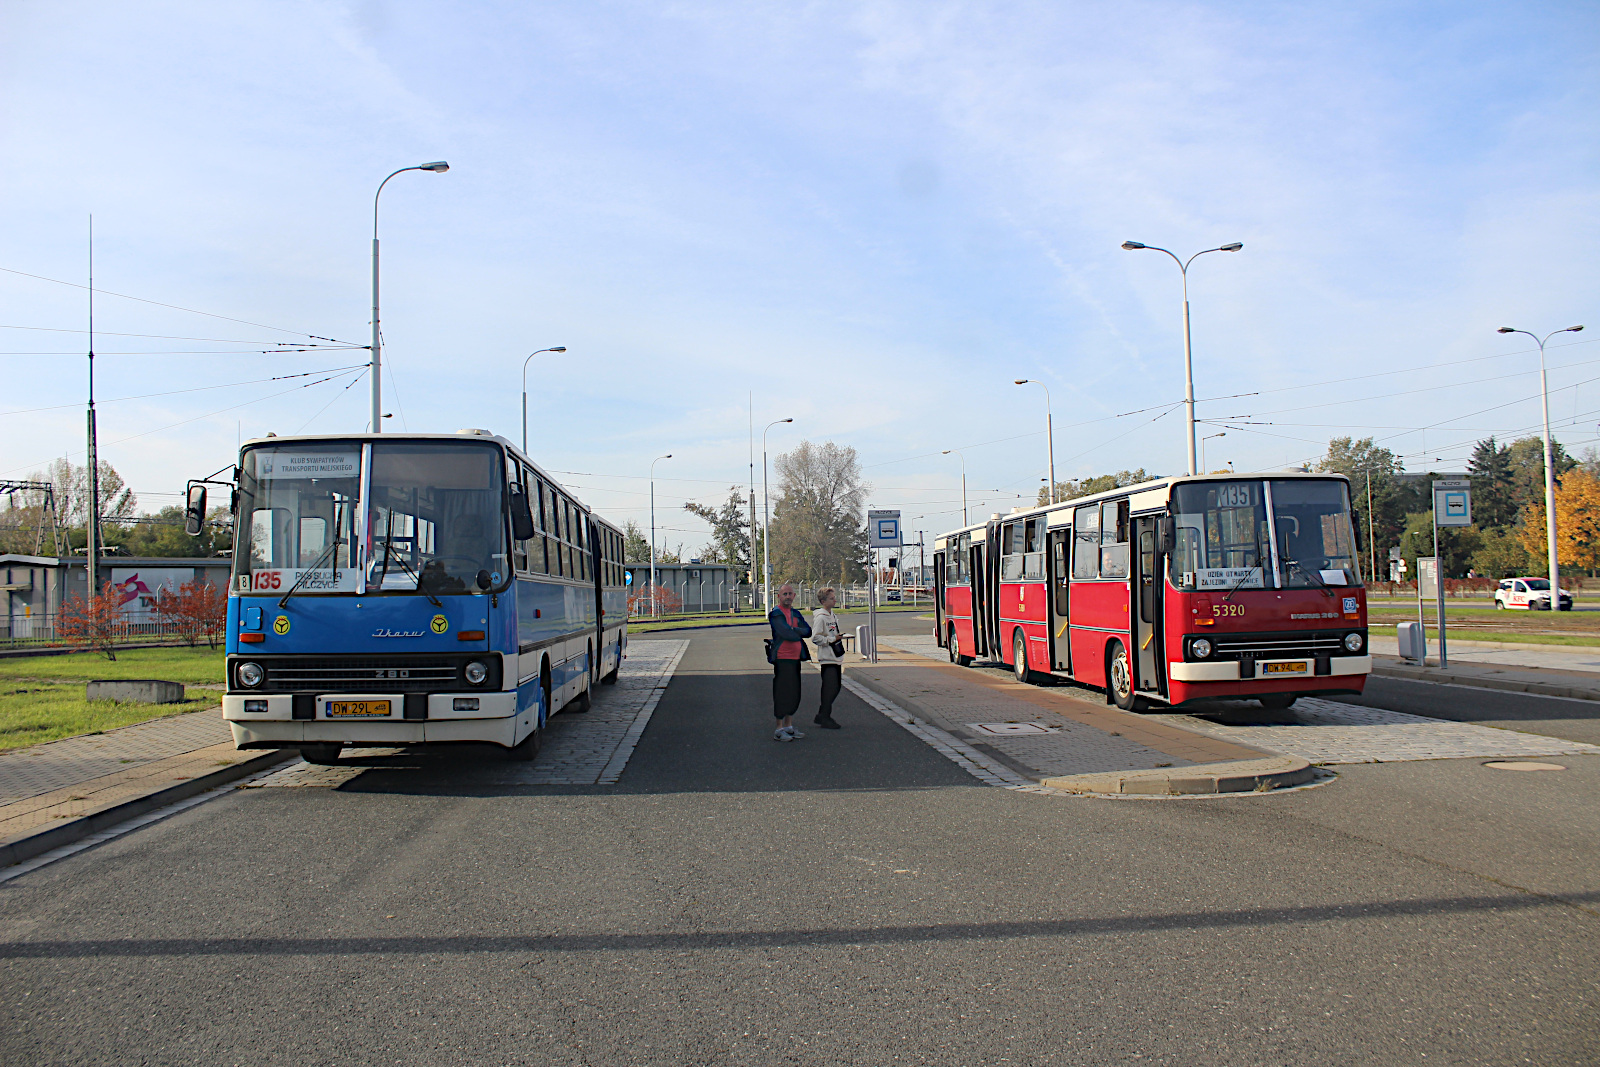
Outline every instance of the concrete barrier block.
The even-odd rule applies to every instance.
[[[86,694],[88,700],[107,700],[161,704],[183,702],[186,688],[180,683],[162,680],[119,679],[115,680],[92,680],[87,683]]]

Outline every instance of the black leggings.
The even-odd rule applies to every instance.
[[[774,715],[777,720],[792,716],[798,707],[801,699],[801,676],[799,660],[776,660],[774,665],[773,689]]]
[[[841,688],[842,683],[841,672],[841,665],[837,663],[824,663],[820,665],[821,677],[821,700],[817,717],[818,721],[830,720],[832,716],[832,705]]]

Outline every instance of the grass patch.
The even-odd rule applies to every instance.
[[[0,750],[13,749],[72,736],[102,732],[150,720],[202,709],[218,704],[220,699],[209,694],[204,698],[160,705],[129,702],[85,700],[83,685],[58,684],[0,685]]]
[[[215,649],[182,647],[118,651],[115,663],[98,653],[75,653],[66,655],[20,657],[0,659],[0,680],[30,679],[53,680],[159,679],[191,684],[225,684],[225,654],[221,647]]]
[[[1452,639],[1493,643],[1518,644],[1536,644],[1558,646],[1600,648],[1600,636],[1569,634],[1517,633],[1512,632],[1479,630],[1450,623],[1447,615],[1448,637]],[[1430,642],[1437,642],[1436,618],[1431,613],[1426,621]],[[1378,629],[1393,630],[1395,623],[1370,623],[1369,629],[1374,630]]]

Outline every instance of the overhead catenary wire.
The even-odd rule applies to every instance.
[[[97,287],[93,290],[97,295],[111,296],[170,309],[274,331],[359,348],[367,347],[339,339],[321,336],[298,330],[289,329],[167,303],[161,301],[119,293]],[[79,283],[49,277],[11,268],[0,267],[0,271],[84,290],[88,287]]]

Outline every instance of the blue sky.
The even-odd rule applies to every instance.
[[[350,373],[264,380],[362,363],[362,351],[262,352],[306,335],[366,341],[371,192],[393,168],[447,158],[449,174],[401,174],[383,193],[384,319],[391,427],[439,432],[480,425],[516,437],[522,357],[553,344],[571,351],[532,367],[530,450],[609,517],[644,521],[652,457],[664,540],[698,549],[705,527],[680,509],[748,479],[747,399],[779,451],[804,437],[857,447],[879,506],[902,508],[913,531],[958,525],[960,448],[976,515],[1032,498],[1044,471],[1043,392],[1010,381],[1036,377],[1052,391],[1058,478],[1126,468],[1183,469],[1182,379],[1179,275],[1167,257],[1117,247],[1129,238],[1187,253],[1241,239],[1244,252],[1204,256],[1191,271],[1197,392],[1209,425],[1208,465],[1261,470],[1317,457],[1334,434],[1376,435],[1418,469],[1460,469],[1473,438],[1526,433],[1538,423],[1536,357],[1494,327],[1592,327],[1550,349],[1556,435],[1580,451],[1600,428],[1598,13],[1592,4],[1534,4],[822,3],[796,4],[13,3],[0,4],[0,268],[82,283],[88,214],[95,214],[97,286],[214,317],[108,296],[97,302],[102,447],[149,508],[173,501],[184,480],[228,464],[239,436],[362,429],[368,417],[366,384]],[[1,471],[16,477],[83,448],[83,335],[85,305],[82,290],[0,271]]]

